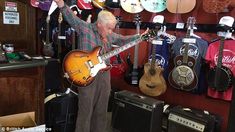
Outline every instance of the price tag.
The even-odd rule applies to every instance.
[[[184,29],[184,25],[186,24],[183,23],[177,23],[176,25],[176,29]]]
[[[195,44],[196,43],[196,39],[194,38],[185,38],[181,40],[183,41],[181,42],[186,43],[191,43]]]
[[[61,39],[65,40],[66,38],[66,36],[58,36],[58,39],[60,39],[63,40]]]
[[[152,44],[157,45],[162,45],[163,44],[162,40],[152,40]]]

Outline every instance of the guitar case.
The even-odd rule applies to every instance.
[[[72,93],[66,94],[63,92],[58,92],[52,93],[49,95],[47,97],[53,94],[61,95],[62,96],[58,96],[49,100],[45,103],[45,117],[46,131],[63,132],[73,132],[75,131],[77,115],[78,107],[78,97]]]

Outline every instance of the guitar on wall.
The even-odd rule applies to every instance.
[[[164,93],[165,92],[167,87],[166,84],[165,80],[163,76],[163,71],[164,69],[158,64],[156,64],[156,44],[164,43],[161,41],[163,40],[157,40],[156,39],[155,44],[153,40],[152,45],[152,57],[151,62],[146,63],[144,66],[144,74],[141,78],[139,82],[139,86],[140,90],[141,91],[145,94],[151,96],[158,96]],[[156,43],[156,41],[157,41],[159,42]]]
[[[111,70],[110,70],[112,78],[113,77],[122,77],[124,74],[127,68],[127,66],[123,59],[123,54],[121,53],[119,54],[118,54],[110,58],[110,63],[112,66]],[[117,21],[116,28],[117,34],[121,33],[119,31],[120,28],[119,28],[121,24],[121,17],[119,16],[116,17]],[[114,48],[116,47],[114,46],[113,46]]]
[[[120,0],[105,0],[105,7],[113,9],[118,8],[120,8]]]
[[[88,10],[93,9],[92,3],[91,0],[77,0],[77,5],[79,9],[81,9]]]
[[[92,82],[99,71],[104,70],[110,69],[111,67],[110,65],[106,65],[105,60],[106,60],[133,46],[137,45],[139,42],[153,38],[157,34],[155,31],[151,30],[148,33],[137,39],[131,42],[113,50],[105,54],[101,55],[100,56],[101,47],[97,47],[93,49],[94,50],[90,52],[86,52],[77,50],[70,51],[65,57],[63,63],[63,67],[64,77],[66,77],[71,84],[77,86],[86,86],[90,84]]]
[[[214,67],[209,69],[208,76],[208,85],[210,88],[214,88],[216,90],[220,92],[226,91],[228,88],[232,86],[232,81],[233,75],[232,71],[228,68],[222,65],[223,54],[224,44],[224,37],[221,37],[219,51],[217,62],[217,66]]]
[[[133,85],[137,85],[139,84],[139,80],[142,75],[141,74],[141,68],[138,67],[138,58],[139,52],[138,54],[139,50],[139,45],[135,45],[134,54],[134,60],[133,64],[134,63],[133,65],[130,60],[127,60],[127,63],[129,67],[126,74],[125,73],[125,77],[124,78],[126,82],[127,80],[127,83]],[[134,21],[136,25],[137,34],[139,34],[140,30],[140,25],[141,23],[139,14],[137,14],[135,15],[135,19]],[[130,56],[127,58],[130,59]]]
[[[54,56],[54,50],[52,46],[52,42],[50,42],[49,37],[50,23],[50,15],[48,15],[46,19],[46,41],[43,40],[43,53],[45,56],[49,56],[50,57]]]
[[[168,77],[168,78],[170,85],[177,89],[183,90],[186,91],[190,91],[195,88],[198,82],[198,79],[196,74],[194,70],[195,65],[196,61],[195,58],[192,57],[188,55],[189,47],[189,43],[191,42],[184,42],[184,50],[182,54],[183,55],[179,55],[174,58],[174,63],[175,67],[174,68],[170,73]],[[193,38],[190,38],[190,30],[193,29],[193,25],[195,24],[195,18],[193,17],[189,17],[187,21],[187,25],[188,29],[187,30],[186,36],[183,40],[182,38],[183,41],[187,39],[189,40],[187,41],[192,41]]]
[[[166,8],[166,0],[140,0],[141,4],[145,10],[146,10],[153,13],[161,12],[165,10]]]

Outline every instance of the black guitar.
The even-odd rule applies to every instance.
[[[208,86],[215,89],[216,90],[220,92],[226,91],[228,88],[232,86],[232,81],[233,75],[232,71],[228,68],[222,65],[223,52],[224,46],[224,37],[221,37],[220,43],[219,52],[217,63],[217,66],[214,67],[209,70],[208,75]]]
[[[127,57],[127,63],[129,68],[128,69],[126,74],[125,75],[125,79],[127,82],[129,84],[138,86],[140,78],[142,77],[143,73],[143,68],[138,67],[138,58],[139,52],[138,54],[139,49],[139,45],[135,45],[134,54],[134,60],[133,65],[130,60],[130,56]],[[140,25],[141,23],[139,14],[136,14],[134,22],[135,22],[136,26],[137,34],[139,34],[140,30]]]

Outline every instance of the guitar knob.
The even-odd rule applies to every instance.
[[[188,61],[188,66],[192,67],[193,65],[194,64],[190,61],[189,63]]]
[[[176,65],[181,65],[182,63],[181,59],[180,61],[179,59],[176,63],[178,64]]]

